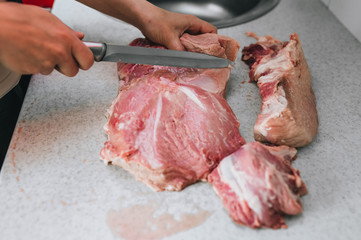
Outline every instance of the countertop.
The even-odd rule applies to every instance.
[[[248,23],[219,30],[219,34],[230,36],[239,41],[242,47],[254,42],[243,34],[247,31],[253,31],[259,35],[268,34],[283,40],[288,40],[290,33],[298,32],[312,75],[312,85],[316,95],[319,118],[319,133],[311,144],[299,150],[294,166],[298,169],[310,192],[302,198],[304,210],[301,215],[286,218],[288,229],[276,230],[264,229],[254,230],[234,224],[223,207],[221,202],[208,183],[198,183],[178,192],[154,192],[117,166],[105,166],[99,158],[99,152],[107,138],[102,127],[106,122],[105,113],[117,92],[117,75],[115,63],[96,63],[90,71],[81,71],[75,78],[69,78],[54,72],[48,76],[36,75],[32,77],[9,149],[0,175],[0,239],[161,239],[277,239],[360,239],[361,233],[361,156],[361,45],[326,8],[319,0],[282,0],[276,8],[266,15]],[[142,34],[132,26],[99,13],[71,0],[62,0],[55,3],[53,13],[71,27],[86,34],[86,40],[126,44]],[[256,84],[248,83],[248,67],[240,61],[241,53],[232,72],[227,89],[227,100],[240,121],[240,131],[247,141],[253,141],[252,129],[261,105],[261,101]]]

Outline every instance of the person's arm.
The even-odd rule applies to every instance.
[[[216,33],[218,29],[209,23],[191,15],[188,15],[171,12],[164,10],[152,4],[145,0],[77,0],[80,2],[101,12],[129,23],[136,27],[148,38],[154,42],[161,44],[171,49],[180,50],[185,50],[179,39],[181,35],[185,32],[193,34],[206,33]]]
[[[39,7],[7,2],[0,2],[0,62],[13,71],[22,74],[33,74],[37,73],[48,74],[55,69],[68,76],[75,76],[80,68],[85,70],[90,68],[94,61],[92,52],[80,40],[84,34],[73,31],[52,14],[45,10]]]

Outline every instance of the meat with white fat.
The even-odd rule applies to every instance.
[[[266,146],[258,142],[251,142],[242,146],[240,149],[223,159],[218,166],[208,177],[208,181],[212,184],[215,191],[222,200],[224,206],[228,211],[230,216],[236,223],[253,228],[265,227],[274,229],[287,227],[282,214],[295,215],[302,212],[301,196],[307,193],[306,187],[300,176],[298,171],[291,166],[291,162],[296,156],[296,149],[288,146],[280,146],[276,147]]]
[[[120,84],[118,95],[108,111],[108,122],[105,127],[108,139],[101,152],[101,157],[105,162],[120,166],[131,173],[138,179],[157,191],[170,190],[180,191],[188,185],[200,180],[206,180],[207,176],[218,164],[221,159],[235,151],[245,142],[239,132],[239,123],[223,96],[230,73],[230,67],[219,69],[202,69],[118,63],[118,69]],[[235,60],[239,49],[239,44],[233,39],[215,34],[203,34],[195,36],[185,34],[180,38],[187,51],[204,53]],[[138,38],[129,45],[146,47],[165,48],[147,40]]]
[[[226,86],[230,75],[231,67],[218,69],[206,69],[186,68],[162,66],[145,65],[135,64],[129,64],[118,62],[118,73],[121,81],[120,86],[122,86],[130,81],[134,78],[136,78],[159,71],[167,71],[177,73],[175,81],[186,84],[197,86],[211,92],[219,94],[223,96],[224,95]],[[195,52],[213,55],[219,57],[226,58],[234,62],[240,47],[237,41],[228,37],[209,33],[197,35],[192,35],[185,33],[180,39],[182,43],[187,51]],[[133,46],[159,48],[163,48],[165,47],[152,43],[147,39],[141,38],[137,38],[129,44]]]
[[[169,71],[158,71],[140,78],[135,78],[127,84],[122,87],[109,110],[108,122],[105,127],[108,139],[101,152],[101,157],[105,162],[120,166],[131,173],[138,179],[157,191],[179,191],[188,185],[200,180],[205,180],[210,172],[218,165],[219,161],[239,148],[245,142],[239,132],[239,123],[225,99],[217,94],[208,92],[197,87],[176,82],[177,74]]]
[[[301,147],[306,145],[311,142],[317,133],[318,129],[318,121],[315,96],[311,84],[311,76],[301,45],[299,37],[296,33],[292,34],[289,42],[282,42],[270,36],[259,37],[253,33],[247,33],[248,35],[257,39],[257,43],[249,45],[242,50],[243,55],[242,60],[246,62],[250,67],[250,79],[257,82],[262,99],[262,105],[261,112],[258,116],[254,129],[254,136],[257,141],[272,143],[278,145],[286,145],[296,147]]]

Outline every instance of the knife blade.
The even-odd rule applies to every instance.
[[[95,61],[99,62],[100,61],[119,62],[138,64],[168,66],[191,68],[223,68],[233,66],[235,63],[227,59],[217,57],[210,55],[198,53],[165,49],[130,46],[115,45],[96,42],[82,42],[93,52]]]

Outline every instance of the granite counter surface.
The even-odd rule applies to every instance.
[[[319,0],[282,0],[276,8],[266,15],[248,23],[219,30],[219,34],[234,37],[243,47],[254,41],[243,34],[247,31],[252,31],[260,35],[267,34],[286,41],[294,31],[299,34],[312,76],[312,84],[316,95],[320,126],[318,135],[311,144],[299,150],[294,166],[299,169],[310,193],[302,198],[304,209],[302,215],[285,218],[289,229],[281,230],[260,229],[254,230],[234,224],[209,184],[197,183],[180,192],[166,192],[156,193],[116,166],[105,166],[99,158],[99,152],[106,139],[103,126],[106,122],[105,113],[117,92],[117,80],[116,63],[96,63],[90,71],[81,71],[75,78],[69,78],[54,72],[47,76],[33,75],[0,176],[0,239],[162,239],[278,239],[360,239],[361,199],[361,45],[324,6]],[[125,44],[142,34],[132,26],[99,13],[71,0],[62,0],[55,3],[53,13],[71,27],[86,34],[86,40]],[[248,83],[248,67],[240,61],[240,52],[227,87],[227,100],[241,123],[240,131],[247,141],[253,140],[252,130],[261,105],[261,101],[256,84]]]

